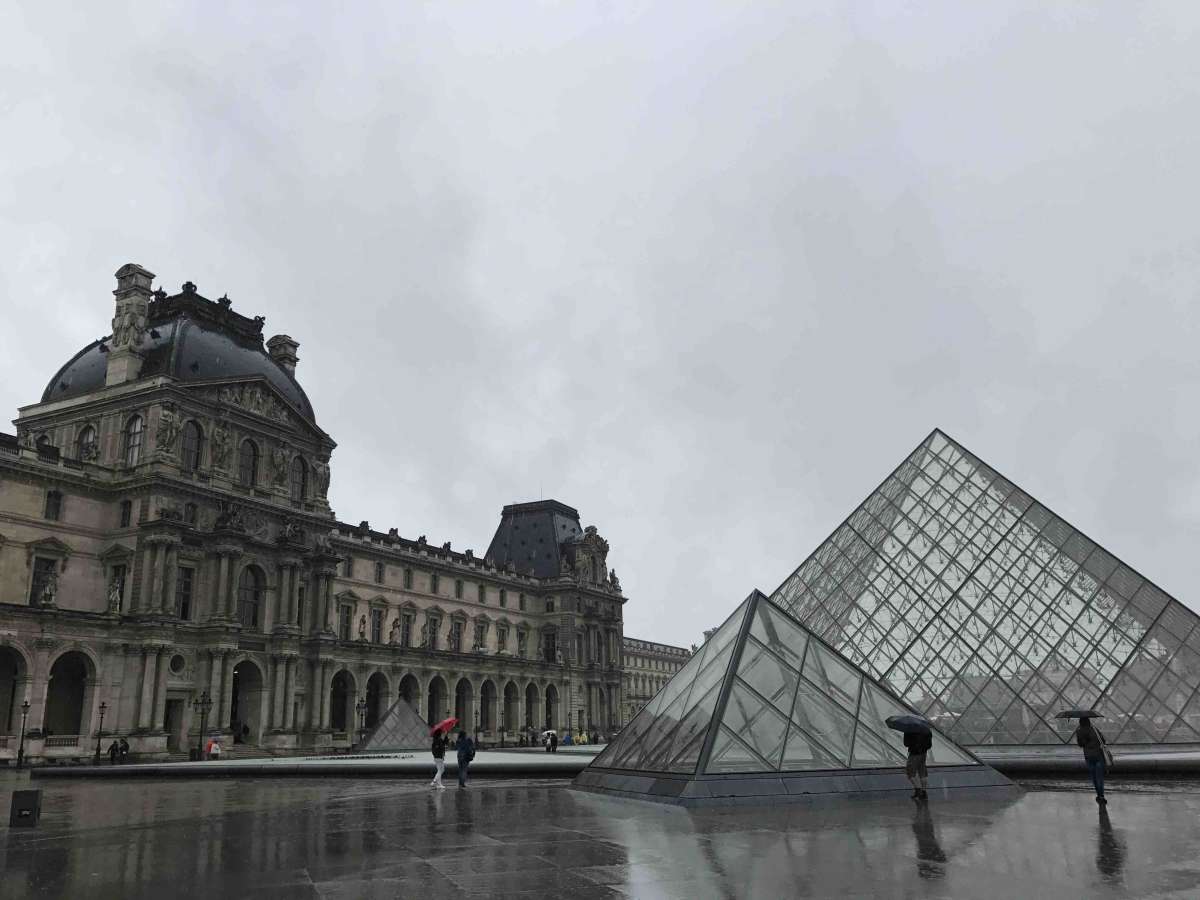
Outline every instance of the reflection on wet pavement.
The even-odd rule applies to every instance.
[[[574,793],[560,781],[496,781],[435,793],[413,782],[332,780],[138,781],[43,782],[43,821],[37,830],[4,830],[0,838],[0,894],[4,897],[225,897],[237,892],[256,897],[394,898],[495,897],[775,898],[784,897],[1055,897],[1200,896],[1200,868],[1195,853],[1200,794],[1184,791],[1113,793],[1105,811],[1084,791],[1033,791],[1004,804],[977,802],[852,801],[844,806],[694,810]],[[15,781],[7,774],[0,779],[0,801],[7,807]]]

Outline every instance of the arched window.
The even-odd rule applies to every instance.
[[[258,478],[258,465],[259,455],[257,447],[252,440],[246,439],[241,445],[239,455],[239,479],[241,484],[250,487],[256,486]]]
[[[83,460],[90,460],[95,459],[97,455],[97,439],[96,430],[92,425],[87,425],[80,432],[76,444],[76,454],[78,459]]]
[[[293,460],[291,466],[291,476],[290,480],[291,488],[291,499],[298,502],[305,500],[307,485],[307,466],[302,457],[296,456]]]
[[[123,435],[123,448],[122,457],[126,467],[135,467],[140,461],[144,432],[144,424],[141,415],[134,415],[127,421]]]
[[[200,466],[203,435],[201,428],[195,421],[188,421],[184,426],[182,433],[182,457],[181,461],[183,470],[189,472],[199,471]]]
[[[259,614],[264,592],[264,581],[260,570],[253,566],[247,566],[240,575],[238,590],[238,608],[239,620],[244,627],[251,628],[257,628],[259,624]]]

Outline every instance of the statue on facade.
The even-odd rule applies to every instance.
[[[333,555],[333,549],[331,539],[328,534],[319,533],[314,537],[313,548],[314,552],[325,555]]]
[[[366,615],[361,615],[358,625],[358,640],[362,641],[366,641],[367,622]]]
[[[591,580],[592,566],[591,557],[584,553],[576,552],[575,575],[577,580],[587,582]]]
[[[45,606],[52,606],[54,605],[58,587],[58,576],[57,572],[51,571],[45,573],[42,578],[40,591],[38,598],[40,605]]]
[[[565,553],[560,558],[560,576],[569,576],[571,573],[571,568],[569,560]]]
[[[304,541],[305,533],[303,528],[291,517],[286,517],[283,522],[280,531],[280,540],[292,543],[301,543]]]
[[[399,644],[400,636],[400,630],[401,622],[399,616],[393,620],[389,635],[388,644],[395,645]]]
[[[107,612],[111,614],[115,614],[119,613],[122,601],[123,585],[119,579],[113,578],[109,585],[107,595]]]
[[[286,445],[281,443],[272,448],[271,453],[272,482],[277,485],[281,485],[286,482],[288,471],[288,458]]]
[[[327,493],[330,480],[330,468],[328,464],[328,457],[316,460],[312,464],[312,468],[314,475],[314,479],[318,497],[325,497]]]
[[[475,560],[473,549],[467,549],[464,553],[464,559],[467,564],[473,564]]]
[[[609,573],[609,583],[614,592],[621,592],[621,587],[620,582],[614,569],[611,569]]]
[[[175,414],[174,407],[170,404],[165,404],[161,410],[156,433],[156,450],[161,456],[173,452],[174,446],[181,430],[181,426]]]
[[[451,553],[451,541],[446,541],[442,546],[442,551],[446,553]]]
[[[133,348],[140,343],[145,333],[146,317],[132,304],[127,304],[123,310],[119,308],[111,323],[113,331],[111,348],[117,350]]]
[[[210,441],[210,453],[213,466],[219,469],[224,469],[229,456],[230,444],[230,435],[228,427],[224,422],[217,422],[214,427]]]
[[[214,530],[223,530],[244,531],[246,526],[241,508],[237,504],[227,501],[219,501],[219,511],[214,522]]]
[[[429,644],[430,633],[429,630],[429,622],[423,623],[421,628],[420,647],[423,649],[429,649]]]

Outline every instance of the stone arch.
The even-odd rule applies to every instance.
[[[356,685],[356,679],[348,669],[341,668],[332,676],[330,687],[329,705],[331,730],[335,732],[351,732],[354,728]]]
[[[484,680],[480,689],[480,727],[482,731],[490,732],[497,729],[497,691],[495,683],[489,678]]]
[[[398,689],[398,697],[408,703],[415,711],[420,712],[420,706],[421,688],[418,679],[411,673],[407,673],[401,678]]]
[[[48,735],[82,735],[88,732],[90,723],[89,708],[94,696],[98,668],[90,655],[81,648],[69,648],[57,655],[49,665],[46,689],[46,700],[43,718],[43,732]]]
[[[521,694],[516,684],[510,680],[505,683],[503,699],[504,703],[503,710],[502,727],[505,731],[514,732],[520,728],[518,719]]]
[[[448,714],[448,692],[446,683],[442,675],[435,675],[430,678],[426,693],[427,722],[432,725],[444,719]]]
[[[538,722],[538,710],[541,702],[539,690],[536,682],[531,681],[526,685],[525,692],[525,721],[521,724],[526,731],[537,728]]]
[[[231,729],[235,742],[260,743],[267,720],[265,709],[269,694],[263,664],[246,654],[236,661],[232,669],[229,704],[229,723],[222,723]]]
[[[469,732],[476,730],[474,688],[469,679],[464,676],[458,679],[455,685],[455,699],[453,715],[459,719],[459,727]]]
[[[374,727],[387,711],[390,700],[390,684],[387,676],[384,672],[376,670],[366,681],[365,701],[367,705],[364,724],[369,729]]]
[[[262,630],[265,620],[265,615],[268,604],[269,581],[265,570],[257,561],[251,560],[242,567],[235,582],[237,618],[244,628],[256,631]]]

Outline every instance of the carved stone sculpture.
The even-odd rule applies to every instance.
[[[244,531],[246,526],[241,508],[237,504],[226,501],[219,501],[219,511],[214,523],[214,530],[221,530]]]
[[[612,589],[616,592],[621,592],[621,587],[620,582],[614,569],[611,569],[609,575],[609,582]]]
[[[395,618],[392,623],[389,635],[388,643],[392,645],[399,644],[401,623],[399,618]]]
[[[272,482],[277,485],[281,485],[286,482],[288,473],[288,456],[286,446],[280,443],[271,449],[271,470]]]
[[[358,639],[361,641],[366,641],[367,623],[367,619],[365,615],[361,615],[358,625]]]
[[[311,467],[314,474],[314,479],[318,497],[326,497],[330,479],[330,469],[327,458],[323,458],[313,462]]]
[[[58,587],[58,576],[56,572],[48,572],[43,575],[41,586],[41,590],[38,598],[41,606],[52,606],[54,605]]]
[[[216,469],[224,469],[228,460],[230,447],[230,435],[228,427],[224,422],[217,422],[213,430],[210,442],[210,453],[213,465]]]
[[[114,578],[108,587],[107,598],[107,612],[111,614],[119,613],[122,599],[122,591],[123,585],[119,579]]]
[[[175,443],[179,435],[181,428],[172,405],[166,403],[161,411],[156,434],[156,450],[158,454],[165,455],[173,452]]]

